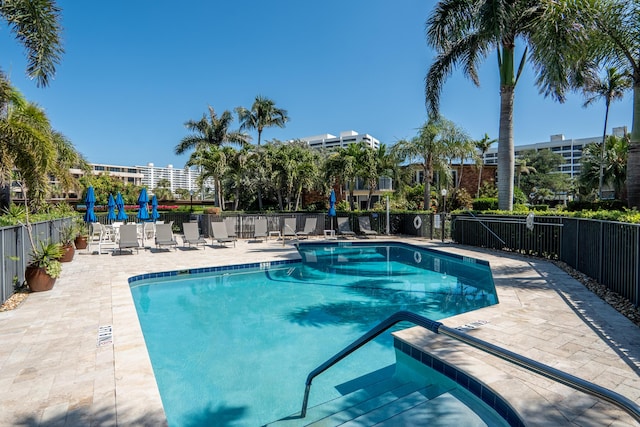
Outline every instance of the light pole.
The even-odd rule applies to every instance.
[[[193,213],[193,197],[194,191],[192,190],[190,190],[190,212]]]
[[[441,222],[442,242],[446,241],[445,240],[445,234],[446,214],[446,201],[447,191],[444,187],[441,191],[441,193],[443,200],[443,209],[441,213],[442,218]]]

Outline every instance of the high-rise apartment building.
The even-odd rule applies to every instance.
[[[545,142],[515,146],[515,158],[517,159],[523,152],[532,150],[537,151],[545,149],[549,149],[554,152],[560,154],[564,157],[564,163],[559,166],[559,171],[568,174],[572,177],[576,177],[580,176],[582,151],[585,146],[589,144],[602,142],[602,136],[591,137],[575,139],[565,139],[565,136],[561,134],[551,135],[550,140]],[[497,165],[497,153],[498,149],[497,144],[485,153],[484,160],[485,164]],[[627,126],[622,127],[616,127],[612,129],[613,136],[622,137],[627,133]]]
[[[375,149],[379,149],[380,142],[375,138],[368,134],[361,134],[353,130],[341,132],[339,136],[329,134],[325,134],[301,138],[300,139],[308,144],[312,148],[338,148],[345,147],[352,143],[360,143],[358,142],[363,141],[369,146]]]
[[[145,166],[136,166],[142,175],[142,185],[147,187],[151,191],[156,188],[161,180],[165,180],[169,181],[171,191],[174,192],[178,189],[185,189],[190,191],[198,191],[199,187],[196,185],[196,181],[200,174],[198,170],[191,168],[182,168],[184,169],[175,168],[170,164],[166,167],[156,167],[153,163],[149,163]],[[205,188],[213,189],[213,179],[207,179],[204,184]]]

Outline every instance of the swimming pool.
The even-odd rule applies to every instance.
[[[313,242],[298,246],[302,261],[275,262],[161,273],[130,278],[130,286],[169,424],[173,426],[225,425],[252,426],[261,425],[299,411],[306,374],[387,316],[399,310],[410,310],[435,320],[497,303],[492,277],[487,263],[403,244],[351,242],[330,244]],[[338,396],[340,385],[368,373],[394,364],[393,342],[389,334],[385,334],[315,380],[310,406]]]

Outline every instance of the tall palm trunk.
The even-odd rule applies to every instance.
[[[480,196],[480,191],[482,176],[483,167],[484,159],[484,155],[485,153],[482,154],[482,159],[479,167],[478,182],[477,189],[476,198],[479,198]]]
[[[604,125],[602,142],[600,162],[599,169],[599,176],[598,199],[602,201],[602,195],[604,180],[604,165],[606,145],[606,135],[608,119],[609,110],[611,99],[607,96],[606,103],[605,118]]]
[[[424,193],[423,209],[427,210],[431,208],[431,197],[430,199],[431,191],[430,184],[432,180],[433,159],[431,151],[427,156],[426,161],[424,165]]]
[[[498,162],[497,166],[498,178],[498,205],[500,210],[506,210],[510,212],[513,208],[514,167],[515,163],[514,156],[513,125],[514,85],[502,85],[501,90],[500,121],[498,143]]]
[[[0,183],[0,212],[3,212],[8,209],[11,203],[11,189],[10,184],[6,183]]]
[[[640,76],[634,76],[633,97],[633,112],[632,127],[629,150],[627,164],[627,181],[628,203],[629,208],[636,208],[640,209]]]
[[[263,211],[263,205],[262,194],[261,190],[262,184],[260,180],[258,180],[257,185],[257,189],[258,207],[259,211]],[[258,149],[260,149],[262,128],[258,128]]]

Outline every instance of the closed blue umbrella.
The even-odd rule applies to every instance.
[[[336,202],[336,197],[335,192],[332,188],[329,199],[330,205],[330,207],[328,213],[329,216],[334,217],[336,216],[336,212],[335,208]]]
[[[330,218],[331,229],[334,229],[334,219],[332,218],[336,217],[336,209],[335,211],[336,197],[335,192],[332,188],[329,199],[330,207],[328,212],[329,220]]]
[[[151,219],[155,222],[159,217],[160,216],[158,212],[158,201],[156,195],[153,195],[151,202],[152,210],[151,215]]]
[[[116,205],[115,201],[112,195],[113,194],[109,194],[108,204],[107,205],[108,209],[107,218],[108,221],[112,221],[116,219],[115,209]]]
[[[116,219],[119,221],[124,221],[128,219],[128,217],[125,210],[125,204],[122,196],[120,192],[118,192],[115,201],[118,212]]]
[[[138,201],[139,208],[137,218],[144,221],[149,219],[148,204],[149,201],[146,188],[143,188],[141,191],[137,201]]]
[[[94,207],[96,200],[93,186],[89,186],[86,193],[84,201],[86,205],[87,210],[84,216],[84,222],[97,222],[96,216],[94,212]]]

